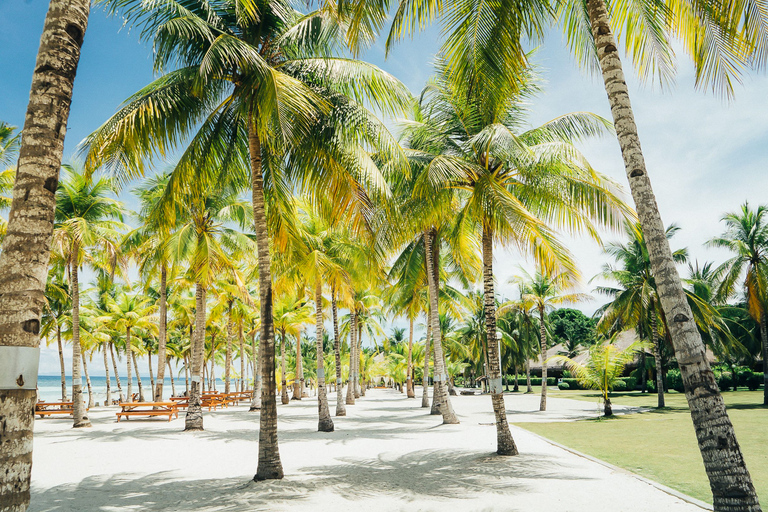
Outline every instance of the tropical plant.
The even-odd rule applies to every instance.
[[[550,357],[549,361],[562,363],[578,381],[580,385],[588,389],[596,389],[601,392],[604,405],[604,415],[608,417],[613,415],[610,397],[610,393],[623,374],[626,365],[633,361],[642,349],[642,345],[639,341],[633,343],[625,349],[618,348],[615,344],[615,337],[606,342],[596,344],[590,347],[588,360],[583,364],[565,356],[557,355]]]

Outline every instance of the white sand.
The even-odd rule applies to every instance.
[[[490,396],[453,396],[453,403],[462,423],[458,425],[440,425],[440,418],[419,407],[422,399],[409,400],[393,390],[372,390],[341,418],[334,417],[336,432],[318,434],[316,402],[313,398],[278,406],[281,455],[286,476],[282,481],[251,482],[257,463],[258,413],[249,413],[245,405],[205,414],[205,432],[183,433],[183,416],[169,423],[162,419],[135,419],[115,423],[115,408],[101,408],[90,412],[94,428],[74,430],[65,418],[37,420],[35,428],[32,504],[29,511],[125,511],[132,510],[195,511],[400,511],[659,511],[670,512],[702,510],[622,471],[616,471],[552,445],[514,426],[511,430],[522,455],[502,458],[493,454],[496,442]],[[548,412],[538,413],[538,396],[506,395],[510,422],[596,416],[597,404],[550,398]]]

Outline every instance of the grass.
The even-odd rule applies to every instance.
[[[684,394],[672,392],[666,396],[666,408],[643,413],[620,416],[613,418],[554,423],[526,423],[516,425],[554,441],[656,481],[708,503],[712,503],[711,494]],[[761,391],[730,391],[723,394],[736,434],[759,496],[768,499],[768,445],[766,431],[768,424],[768,408],[762,405],[763,395]],[[656,394],[613,393],[613,404],[650,407],[656,406]],[[591,391],[566,391],[554,390],[548,396],[598,402],[599,394]]]

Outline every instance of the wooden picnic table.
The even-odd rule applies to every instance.
[[[250,401],[252,398],[252,391],[244,391],[240,392],[232,392],[226,395],[225,403],[235,405],[239,404],[242,401]]]
[[[50,402],[38,401],[35,407],[35,415],[39,415],[41,419],[42,417],[62,414],[66,414],[70,415],[73,414],[73,402],[71,401],[66,402],[62,401],[58,402]]]
[[[225,401],[226,395],[217,393],[210,393],[206,392],[200,397],[201,403],[201,407],[207,407],[209,411],[215,409],[220,406],[227,406]],[[187,409],[189,406],[189,402],[190,398],[185,396],[180,397],[171,397],[170,399],[181,409]]]
[[[174,415],[178,418],[178,405],[174,402],[130,402],[126,403],[120,403],[121,411],[116,413],[118,423],[123,415],[127,420],[129,416],[162,416],[167,415],[169,423],[172,420]]]

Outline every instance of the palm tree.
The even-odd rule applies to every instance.
[[[124,227],[122,223],[113,219],[121,217],[121,203],[107,196],[113,192],[112,182],[106,178],[101,178],[95,182],[70,166],[64,166],[65,178],[59,183],[56,198],[56,222],[54,228],[54,244],[60,248],[59,253],[66,255],[70,279],[70,294],[72,302],[72,318],[71,322],[73,355],[72,373],[73,385],[72,395],[73,404],[74,427],[89,427],[90,423],[82,399],[80,325],[80,304],[79,269],[88,257],[87,251],[92,247],[98,245],[117,245],[118,230]]]
[[[547,361],[546,357],[547,345],[546,321],[547,313],[557,305],[568,302],[574,303],[583,300],[589,299],[588,295],[577,293],[562,293],[570,287],[573,280],[573,274],[563,273],[553,275],[538,272],[532,276],[526,274],[524,278],[518,279],[523,299],[532,305],[534,310],[539,313],[540,335],[540,355],[542,367],[542,388],[540,406],[540,411],[546,411],[547,399]]]
[[[225,223],[236,223],[244,228],[249,214],[249,206],[238,198],[238,193],[234,183],[223,178],[217,183],[201,179],[186,186],[184,195],[178,200],[173,196],[171,184],[177,180],[181,167],[177,166],[168,179],[161,203],[172,206],[155,209],[155,215],[172,215],[171,222],[178,220],[178,227],[168,240],[169,251],[175,261],[189,261],[188,276],[195,286],[195,313],[191,357],[191,384],[189,405],[185,420],[185,430],[203,430],[201,400],[206,324],[206,299],[208,291],[216,278],[230,273],[239,287],[244,286],[231,257],[253,251],[254,242],[245,234],[229,227]]]
[[[768,302],[768,207],[762,205],[753,210],[745,203],[739,212],[725,214],[722,220],[726,225],[726,231],[721,235],[712,239],[708,244],[728,249],[735,254],[717,269],[717,273],[723,276],[721,284],[717,292],[722,301],[734,295],[740,276],[744,275],[743,287],[750,315],[759,324],[762,350],[762,357],[764,376],[764,405],[768,405],[768,330],[766,316],[766,302]]]
[[[50,343],[55,332],[60,365],[62,401],[67,401],[66,370],[63,352],[62,331],[65,327],[65,323],[71,320],[72,305],[68,287],[64,279],[65,267],[63,259],[57,257],[57,264],[52,265],[49,272],[45,295],[46,305],[42,315],[41,334]]]
[[[367,152],[349,151],[346,144],[325,144],[332,141],[369,140],[376,146],[395,148],[383,134],[386,130],[358,105],[367,100],[390,111],[403,105],[408,91],[391,76],[370,65],[349,59],[329,57],[342,40],[346,27],[332,7],[306,14],[294,10],[286,0],[224,0],[188,2],[180,12],[174,4],[158,3],[147,4],[141,0],[112,0],[105,2],[113,12],[120,11],[130,24],[141,26],[144,37],[163,49],[155,54],[155,69],[164,71],[177,62],[181,67],[165,74],[137,94],[87,141],[91,157],[104,154],[130,174],[142,173],[144,156],[164,154],[182,140],[192,140],[180,162],[186,174],[180,182],[191,182],[200,169],[219,169],[202,163],[215,161],[231,170],[239,166],[250,171],[254,226],[258,246],[261,319],[260,357],[264,374],[257,480],[282,478],[283,473],[277,446],[277,422],[274,389],[274,327],[272,318],[270,250],[265,191],[277,194],[286,178],[283,164],[305,176],[313,174],[316,179],[303,181],[318,196],[334,188],[341,204],[357,203],[359,188],[349,186],[348,174],[355,173],[361,182],[368,182],[374,167]],[[332,111],[333,120],[325,116],[336,99],[353,108]],[[345,123],[338,120],[347,112],[353,115]],[[265,185],[265,176],[275,181]]]
[[[639,225],[627,222],[623,228],[629,241],[625,244],[606,244],[605,252],[620,264],[618,269],[606,263],[600,277],[614,281],[619,284],[620,288],[598,287],[597,291],[612,298],[611,302],[597,311],[601,316],[597,329],[603,333],[610,333],[629,328],[635,328],[638,336],[643,338],[649,326],[656,369],[657,407],[661,408],[665,406],[659,325],[661,319],[666,331],[666,322],[661,309],[655,280],[652,271],[646,243]],[[686,262],[688,250],[680,249],[673,253],[674,260],[679,263]],[[680,229],[671,224],[666,231],[667,238],[671,238]]]
[[[140,346],[133,341],[132,335],[136,336],[138,330],[153,328],[155,307],[150,299],[144,298],[137,293],[132,293],[124,290],[113,299],[109,298],[107,302],[107,316],[102,319],[111,323],[114,330],[125,333],[125,352],[127,368],[128,393],[127,400],[133,403],[132,388],[132,361],[136,372],[140,392],[138,401],[144,401],[143,393],[139,371],[135,358],[136,352],[141,350]]]
[[[454,69],[444,59],[438,66],[438,76],[424,92],[424,120],[409,123],[406,128],[410,136],[433,141],[429,152],[421,151],[419,157],[429,163],[423,179],[415,185],[416,195],[433,198],[440,188],[453,189],[464,199],[455,224],[458,232],[479,232],[483,265],[485,314],[489,361],[488,369],[497,428],[500,454],[517,454],[516,449],[507,425],[502,391],[493,284],[493,243],[513,244],[532,254],[543,268],[575,270],[568,250],[556,238],[551,226],[595,235],[595,224],[615,225],[628,211],[616,195],[619,189],[606,178],[594,171],[573,146],[572,141],[602,133],[609,124],[594,114],[578,113],[565,115],[537,128],[519,134],[523,119],[521,101],[536,90],[531,72],[487,80],[483,61],[471,62],[475,70],[458,83],[453,80]]]
[[[40,338],[40,319],[45,306],[44,298],[55,213],[55,199],[74,82],[90,8],[90,0],[50,0],[32,79],[31,90],[23,130],[25,136],[21,143],[9,222],[0,253],[0,321],[4,333],[0,346],[38,348]],[[32,459],[33,416],[36,392],[37,359],[23,356],[33,350],[19,348],[5,349],[6,357],[18,358],[18,368],[23,368],[26,384],[20,383],[18,389],[10,390],[0,389],[0,415],[11,425],[16,425],[16,442],[0,452],[0,465],[6,470],[0,473],[0,502],[23,509],[28,506]]]
[[[582,364],[562,355],[556,355],[548,360],[555,362],[562,362],[569,371],[574,375],[581,385],[587,388],[600,390],[604,401],[604,415],[608,417],[613,415],[609,394],[622,376],[625,366],[634,360],[638,352],[643,349],[640,342],[635,342],[625,349],[620,349],[614,344],[615,338],[603,343],[598,343],[589,348],[589,357],[586,363]]]

